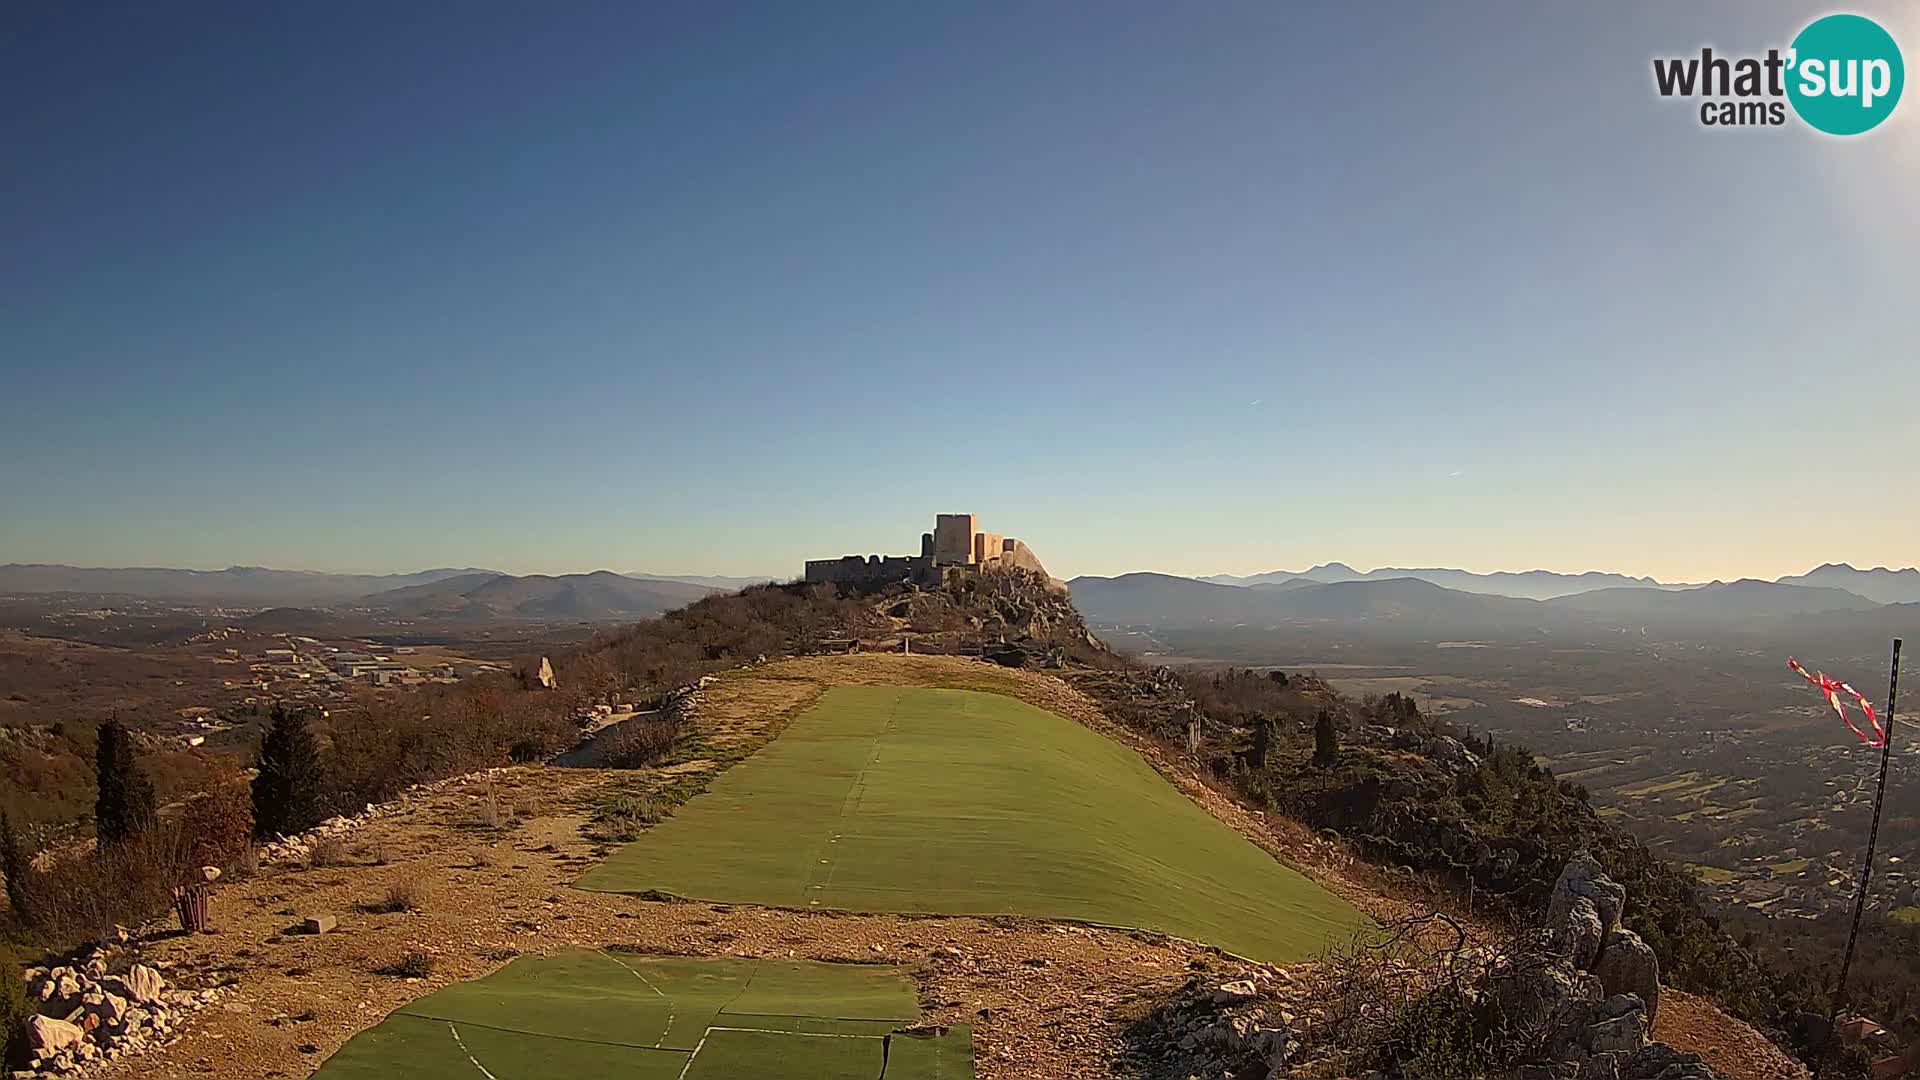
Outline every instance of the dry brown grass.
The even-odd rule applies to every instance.
[[[309,868],[329,868],[347,865],[352,861],[346,842],[338,837],[325,837],[315,842],[308,851],[307,864]]]
[[[358,910],[366,914],[417,913],[426,910],[430,891],[426,883],[417,877],[405,877],[392,882],[380,898],[357,905]]]

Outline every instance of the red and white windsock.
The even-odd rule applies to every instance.
[[[1886,733],[1867,698],[1848,684],[1820,672],[1811,673],[1790,656],[1788,666],[1824,693],[1831,706],[1857,738],[1870,747],[1879,747],[1885,744]],[[1843,693],[1853,698],[1868,720],[1873,732],[1870,736],[1855,724],[1842,702]]]

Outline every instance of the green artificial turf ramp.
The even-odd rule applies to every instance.
[[[970,1026],[960,1025],[943,1035],[925,1037],[896,1034],[889,1040],[884,1080],[972,1080],[974,1073]]]
[[[693,899],[805,908],[962,914],[1022,914],[1158,930],[1270,962],[1298,961],[1366,924],[1357,910],[1271,857],[1183,796],[1131,750],[1078,724],[1004,696],[959,690],[848,686],[833,688],[764,750],[720,776],[709,789],[582,878],[580,888],[622,892],[660,891]]]
[[[884,1038],[879,1036],[798,1035],[744,1030],[713,1030],[695,1057],[685,1080],[878,1080],[882,1075]]]
[[[321,1080],[370,1080],[377,1077],[474,1080],[489,1075],[501,1080],[558,1080],[602,1076],[636,1080],[695,1080],[701,1077],[774,1080],[784,1077],[873,1079],[880,1076],[889,1032],[916,1023],[920,1014],[914,986],[893,966],[722,958],[656,957],[608,951],[571,951],[520,958],[486,978],[443,988],[399,1010],[382,1023],[352,1039],[318,1071]],[[950,1047],[949,1058],[971,1060],[969,1045]]]

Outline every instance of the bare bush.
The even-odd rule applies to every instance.
[[[406,953],[392,962],[374,969],[372,973],[397,978],[427,978],[433,973],[435,966],[434,958],[423,951],[415,950]]]
[[[196,865],[212,865],[228,871],[253,848],[253,808],[251,795],[244,782],[236,778],[224,778],[210,790],[189,800],[182,813],[180,827],[191,847],[189,858]]]
[[[351,860],[347,845],[343,839],[336,837],[324,837],[314,842],[308,852],[307,861],[309,868],[323,868],[347,865]]]
[[[1506,943],[1479,939],[1447,915],[1433,913],[1389,922],[1381,933],[1361,936],[1325,954],[1306,977],[1306,998],[1314,1002],[1319,1022],[1304,1031],[1303,1041],[1308,1050],[1333,1059],[1351,1073],[1395,1063],[1407,1074],[1450,1080],[1486,1075],[1492,1062],[1511,1059],[1515,1048],[1506,1045],[1484,1009],[1480,991],[1509,958]]]
[[[425,909],[428,891],[424,882],[416,878],[403,878],[393,883],[379,899],[357,905],[359,912],[370,914],[385,914],[421,911]]]
[[[172,888],[185,880],[193,849],[176,824],[163,822],[124,842],[38,868],[30,868],[24,878],[30,916],[28,927],[37,939],[60,948],[104,937],[117,925],[134,925],[172,907]]]
[[[620,723],[601,734],[598,741],[602,751],[602,762],[607,767],[619,769],[634,769],[657,764],[669,755],[684,730],[684,722],[677,716],[649,717],[637,716]]]
[[[588,838],[605,843],[625,843],[637,840],[646,828],[664,819],[668,813],[653,797],[627,792],[618,792],[601,801],[595,808],[591,816],[591,825],[587,831]]]

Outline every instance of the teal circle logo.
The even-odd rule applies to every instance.
[[[1904,83],[1904,67],[1899,47],[1890,34],[1873,20],[1855,14],[1835,14],[1818,19],[1801,30],[1791,45],[1787,95],[1796,113],[1813,128],[1832,135],[1856,135],[1875,128],[1891,114],[1900,99]]]

